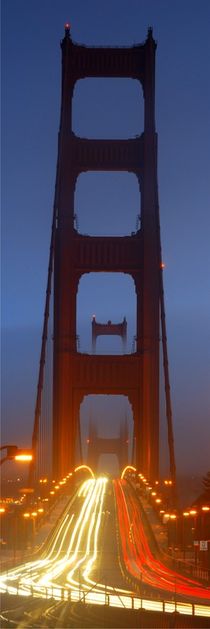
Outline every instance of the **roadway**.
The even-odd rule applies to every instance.
[[[0,591],[7,597],[8,613],[2,612],[2,620],[10,619],[14,626],[15,621],[14,610],[17,606],[17,600],[28,601],[24,606],[24,612],[30,615],[30,626],[36,626],[38,610],[40,627],[44,616],[51,614],[55,606],[82,601],[86,604],[119,608],[138,609],[142,607],[149,610],[165,611],[161,598],[167,600],[167,611],[171,612],[178,608],[181,613],[192,614],[192,602],[197,615],[210,615],[210,590],[202,587],[199,583],[172,571],[152,551],[148,542],[149,536],[143,525],[138,499],[131,487],[125,480],[108,481],[105,477],[96,479],[89,479],[79,485],[73,496],[69,500],[57,524],[42,547],[42,552],[34,556],[28,561],[1,575],[0,582]],[[11,610],[11,600],[15,596],[15,606]],[[45,599],[44,610],[40,600]],[[22,610],[18,622],[22,617]],[[131,581],[127,583],[130,575]]]

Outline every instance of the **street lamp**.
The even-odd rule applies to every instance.
[[[193,518],[193,527],[191,527],[192,540],[194,549],[194,558],[195,566],[197,566],[198,552],[198,545],[199,545],[197,537],[197,515],[198,513],[196,509],[191,509],[189,512],[190,516],[194,517]]]
[[[186,524],[185,526],[186,518],[187,518],[191,515],[190,514],[188,511],[184,511],[183,514],[182,527],[183,545],[183,559],[185,562],[186,545]]]
[[[173,553],[176,548],[177,544],[177,515],[173,513],[171,514],[169,514],[169,518],[170,536],[172,545],[172,549]],[[170,523],[171,521],[172,525],[171,527]]]
[[[19,462],[28,462],[32,461],[33,458],[32,451],[27,449],[28,450],[18,448],[18,446],[14,445],[4,445],[0,447],[0,451],[5,450],[7,450],[7,454],[0,460],[0,465],[1,465],[8,460],[15,460]]]

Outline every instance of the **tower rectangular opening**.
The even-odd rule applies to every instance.
[[[139,135],[143,132],[144,124],[144,103],[141,85],[139,81],[127,78],[86,78],[77,81],[74,92],[72,116],[72,128],[74,133],[80,137],[85,137],[91,139],[126,139]]]
[[[102,273],[89,273],[82,276],[80,280],[77,298],[77,335],[79,343],[78,351],[83,352],[101,354],[128,354],[133,352],[133,339],[136,334],[136,296],[133,278],[129,275],[124,273]],[[97,338],[95,350],[92,345],[92,320],[93,314],[98,322],[106,325],[109,321],[113,324],[122,324],[125,317],[127,325],[126,343],[123,342],[123,338],[118,335],[113,334],[101,335]]]
[[[81,173],[77,180],[75,194],[75,227],[79,233],[94,236],[125,236],[137,231],[140,227],[140,193],[138,179],[133,173],[125,172],[111,172],[89,172]]]
[[[131,462],[133,451],[133,416],[132,407],[126,395],[99,395],[86,395],[83,400],[80,407],[80,419],[81,441],[84,461],[93,468],[96,473],[103,473],[118,477],[124,466]]]

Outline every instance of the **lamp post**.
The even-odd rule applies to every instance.
[[[196,539],[197,535],[196,525],[197,511],[196,509],[191,509],[189,512],[190,516],[193,517],[193,527],[191,527],[192,539],[194,550],[194,559],[195,565],[197,568],[198,550],[198,540]]]
[[[170,541],[172,545],[172,553],[174,559],[175,555],[174,554],[177,543],[177,515],[173,513],[171,514],[169,514],[169,519],[168,521],[170,533]]]
[[[186,526],[185,524],[186,520],[189,516],[190,515],[188,511],[184,511],[186,512],[183,512],[183,522],[182,520],[183,527],[182,531],[183,537],[183,559],[185,562],[186,545]]]
[[[0,447],[0,451],[4,450],[8,450],[5,456],[0,460],[0,465],[9,460],[15,460],[18,462],[28,462],[32,461],[33,458],[32,451],[27,449],[21,449],[16,445],[8,445],[8,444]]]
[[[0,525],[1,531],[1,544],[4,544],[5,543],[4,538],[5,527],[1,521]],[[0,506],[0,519],[2,519],[2,516],[5,515],[6,511],[5,507],[4,506]]]

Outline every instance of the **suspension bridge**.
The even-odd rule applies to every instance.
[[[160,356],[160,335],[162,346],[170,468],[169,472],[174,484],[176,475],[168,363],[163,284],[163,266],[161,252],[157,178],[157,136],[155,128],[155,55],[156,45],[150,28],[145,43],[131,48],[90,48],[72,43],[70,28],[66,27],[65,36],[61,44],[62,54],[62,96],[55,192],[42,342],[32,445],[34,456],[32,476],[39,477],[47,474],[54,478],[64,475],[77,463],[82,462],[80,419],[80,406],[85,395],[115,394],[126,395],[131,405],[133,414],[133,434],[132,463],[153,481],[159,477]],[[75,136],[72,130],[71,112],[74,87],[78,80],[85,77],[133,77],[142,84],[144,97],[144,133],[132,140],[89,140]],[[140,192],[140,214],[141,220],[137,222],[136,231],[126,237],[85,236],[79,233],[75,219],[74,195],[77,178],[82,171],[128,171],[134,173],[138,180]],[[76,320],[78,283],[83,274],[93,272],[125,272],[134,279],[137,301],[137,325],[134,351],[128,354],[126,350],[127,321],[101,323],[92,318],[92,354],[84,354],[79,350]],[[118,335],[122,338],[123,352],[120,356],[109,355],[103,356],[96,353],[96,339],[101,335]]]
[[[69,614],[74,616],[74,626],[80,626],[81,616],[75,616],[74,603],[81,603],[88,619],[87,606],[95,605],[103,609],[100,618],[109,627],[119,609],[123,611],[125,620],[131,626],[139,626],[140,610],[144,615],[144,626],[150,626],[152,615],[156,626],[171,626],[171,614],[175,614],[176,626],[201,626],[196,623],[202,615],[203,627],[210,614],[210,593],[207,568],[200,571],[183,557],[179,561],[168,550],[163,522],[171,517],[173,523],[176,519],[176,472],[168,360],[158,197],[157,170],[157,135],[155,127],[155,60],[156,44],[150,27],[144,43],[130,47],[88,47],[72,42],[70,27],[67,23],[62,43],[62,90],[57,165],[46,296],[32,443],[33,460],[30,466],[29,486],[37,499],[37,511],[23,513],[27,532],[27,520],[46,510],[49,516],[56,514],[39,550],[31,557],[26,554],[23,561],[1,575],[0,588],[6,598],[7,612],[2,615],[8,627],[22,619],[21,603],[14,612],[13,597],[24,597],[30,626],[51,626],[68,626]],[[76,81],[86,77],[128,77],[138,80],[143,88],[144,102],[144,132],[133,139],[121,140],[93,140],[77,137],[72,130],[72,101]],[[76,182],[81,171],[130,171],[137,177],[140,193],[140,205],[136,231],[128,236],[87,236],[79,233],[74,200]],[[78,283],[83,274],[94,272],[125,272],[133,278],[136,290],[137,318],[135,343],[130,354],[126,349],[127,325],[126,316],[119,322],[92,320],[92,351],[84,354],[80,348],[76,322]],[[132,448],[128,448],[128,431],[126,420],[122,422],[118,438],[103,438],[98,434],[97,422],[90,420],[86,452],[81,438],[80,408],[85,395],[127,395],[133,414]],[[168,481],[160,479],[160,357],[163,361],[164,387],[169,458]],[[97,476],[98,460],[101,452],[117,453],[122,477],[112,480],[107,476]],[[122,341],[122,355],[97,354],[97,338],[101,335],[119,335]],[[48,497],[40,491],[46,482],[51,487]],[[38,546],[41,527],[34,531]],[[110,618],[104,616],[110,608],[114,610]],[[92,618],[84,626],[95,626]],[[61,489],[63,493],[61,503],[57,497]],[[179,624],[180,615],[186,624]],[[206,518],[208,509],[200,515]]]

